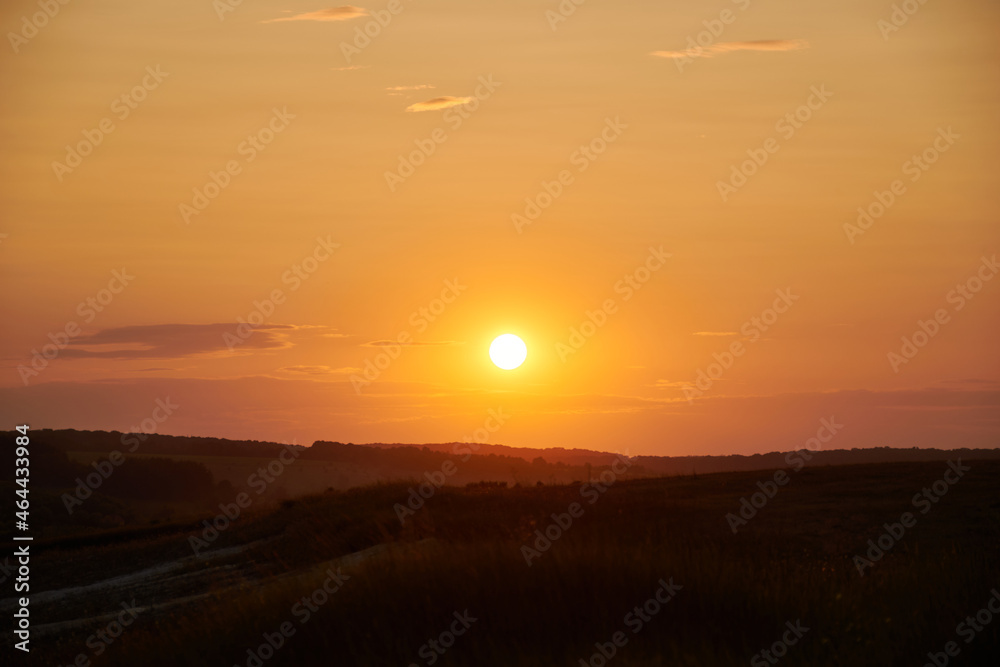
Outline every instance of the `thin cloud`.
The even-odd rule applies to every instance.
[[[312,375],[350,374],[360,372],[364,369],[352,367],[335,368],[323,365],[316,366],[312,365],[297,365],[293,366],[284,367],[278,370],[290,373]]]
[[[73,340],[60,356],[67,359],[163,359],[180,358],[209,353],[221,353],[228,350],[223,337],[227,333],[234,334],[236,326],[232,323],[212,324],[167,324],[120,327],[102,330],[92,334],[80,336]],[[296,330],[296,326],[275,324],[256,327],[253,335],[244,341],[240,347],[254,350],[283,349],[292,345],[286,335]]]
[[[408,96],[407,93],[414,91],[429,89],[434,89],[436,86],[425,84],[409,86],[397,86],[387,87],[385,90],[390,92],[386,93],[390,96]]]
[[[412,341],[408,343],[401,343],[390,340],[377,340],[362,344],[363,347],[386,347],[399,345],[404,347],[411,346],[446,346],[461,345],[465,343],[458,341],[428,341],[424,342],[418,341]]]
[[[444,96],[413,104],[405,109],[406,112],[418,112],[439,110],[466,104],[472,101],[474,97],[463,97]]]
[[[354,66],[337,67],[329,68],[333,71],[347,71],[363,69],[371,67],[370,65],[352,65]]]
[[[680,51],[656,51],[649,54],[653,56],[674,59],[701,57],[710,58],[716,55],[740,51],[790,51],[808,48],[809,44],[806,40],[796,39],[798,40],[765,40],[717,43],[704,47],[695,47]]]
[[[657,379],[653,386],[657,388],[674,388],[683,389],[684,387],[691,386],[692,382],[682,381],[673,381],[662,379]]]
[[[948,379],[939,381],[940,384],[951,385],[973,385],[1000,386],[1000,381],[992,379],[974,378],[964,378],[960,379]]]
[[[318,21],[322,22],[351,20],[357,18],[368,15],[368,11],[360,7],[350,6],[341,6],[338,7],[308,12],[291,16],[261,21],[261,23],[287,22],[290,21]]]

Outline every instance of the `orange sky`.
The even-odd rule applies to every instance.
[[[489,442],[535,447],[572,446],[650,454],[747,453],[799,447],[832,414],[846,425],[832,446],[996,446],[998,433],[1000,282],[990,261],[998,251],[998,6],[986,0],[927,3],[911,16],[893,15],[893,3],[852,1],[831,6],[761,0],[684,3],[586,1],[566,16],[556,1],[491,4],[401,0],[351,7],[307,3],[98,1],[63,5],[49,18],[33,2],[4,3],[0,16],[8,44],[0,65],[5,93],[0,102],[0,270],[4,279],[0,418],[8,426],[126,429],[140,424],[166,396],[179,405],[158,432],[295,441],[449,441],[471,436],[497,408],[508,417]],[[509,331],[528,343],[528,361],[514,372],[497,370],[486,355],[491,339]],[[903,364],[903,335],[912,339],[921,322],[936,333]],[[859,206],[877,215],[858,227]],[[265,321],[240,335],[239,321]]]

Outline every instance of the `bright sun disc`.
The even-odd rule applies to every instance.
[[[527,354],[527,349],[525,343],[517,336],[513,334],[504,334],[499,336],[492,342],[489,352],[490,357],[494,364],[500,368],[506,370],[511,370],[517,368],[525,361]]]

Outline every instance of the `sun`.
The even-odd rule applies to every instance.
[[[489,350],[489,355],[494,364],[498,367],[505,370],[511,370],[517,368],[525,361],[527,354],[527,348],[524,342],[517,336],[513,334],[504,334],[497,337],[492,343]]]

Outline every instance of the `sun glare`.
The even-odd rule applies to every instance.
[[[497,337],[492,343],[489,350],[490,357],[494,364],[500,368],[506,370],[511,370],[517,368],[525,361],[527,354],[527,349],[525,343],[517,336],[513,334],[504,334]]]

